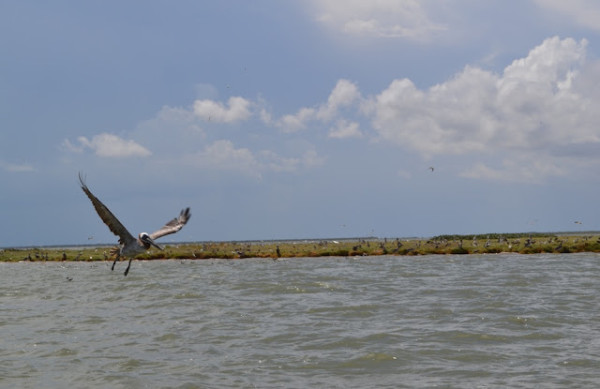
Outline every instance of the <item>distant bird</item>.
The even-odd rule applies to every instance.
[[[430,172],[434,172],[435,168],[432,166],[431,165],[428,169],[432,171]]]
[[[576,221],[573,223],[578,224],[584,224],[580,221]]]
[[[129,271],[132,259],[137,255],[147,250],[152,246],[162,250],[162,248],[155,243],[154,240],[166,235],[172,234],[177,232],[187,223],[191,216],[189,207],[182,210],[179,216],[166,223],[162,228],[150,234],[143,232],[139,234],[137,239],[133,237],[121,223],[101,201],[90,192],[80,172],[79,177],[82,189],[87,196],[91,201],[97,213],[113,234],[119,236],[120,247],[116,247],[111,253],[116,256],[111,268],[113,270],[116,263],[121,257],[129,257],[129,262],[124,274],[126,277]]]

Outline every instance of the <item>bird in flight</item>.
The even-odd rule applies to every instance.
[[[179,216],[166,223],[162,228],[150,234],[143,232],[139,234],[137,238],[133,236],[101,201],[90,191],[85,183],[81,173],[79,173],[79,178],[82,189],[87,196],[91,201],[96,211],[102,220],[108,227],[112,233],[119,237],[119,246],[111,250],[111,254],[115,255],[115,259],[110,270],[113,270],[117,261],[122,257],[129,258],[128,265],[124,273],[125,277],[128,274],[132,259],[137,255],[148,250],[152,246],[162,250],[162,248],[153,241],[161,237],[178,232],[191,218],[190,208],[188,207],[182,210]]]

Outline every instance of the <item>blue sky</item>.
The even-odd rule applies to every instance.
[[[163,241],[237,240],[374,236],[387,237],[428,236],[451,233],[600,230],[597,196],[600,191],[600,3],[591,0],[447,1],[384,0],[375,2],[345,0],[265,1],[52,1],[7,1],[0,2],[0,216],[2,220],[0,246],[17,246],[116,242],[78,186],[77,174],[84,171],[90,188],[134,234],[157,228],[190,205],[193,217],[185,229]]]

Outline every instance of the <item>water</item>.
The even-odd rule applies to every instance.
[[[277,261],[267,259],[133,262],[129,277],[123,277],[124,262],[112,273],[109,263],[0,263],[0,388],[219,388],[226,387],[347,388],[380,387],[533,388],[596,387],[600,379],[600,256],[592,254],[546,255],[498,255],[289,259]]]

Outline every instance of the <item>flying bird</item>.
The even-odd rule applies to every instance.
[[[166,223],[163,227],[151,234],[144,232],[140,233],[137,238],[131,235],[127,229],[122,224],[102,202],[95,196],[91,192],[85,183],[81,173],[79,173],[79,178],[82,189],[87,196],[91,201],[96,211],[102,220],[108,227],[112,233],[119,237],[119,246],[110,252],[115,255],[115,259],[110,270],[113,270],[117,261],[122,257],[129,258],[128,265],[124,273],[125,277],[128,274],[132,259],[137,255],[147,250],[153,246],[161,250],[163,249],[153,241],[161,237],[178,232],[189,220],[191,215],[189,206],[182,210],[179,216]]]
[[[430,172],[434,172],[435,168],[432,166],[431,165],[428,169],[432,171]]]

